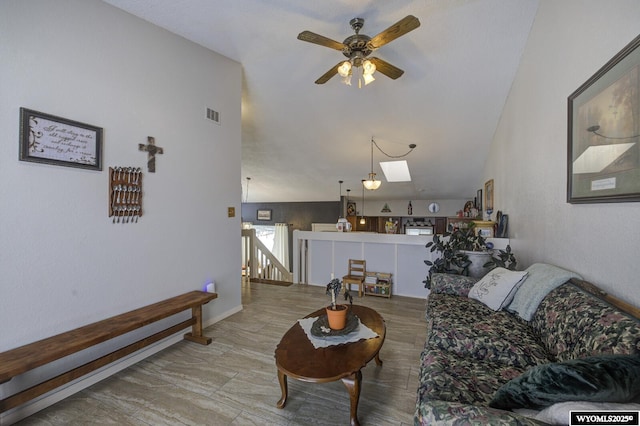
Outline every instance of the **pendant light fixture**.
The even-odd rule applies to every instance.
[[[379,188],[381,184],[381,181],[377,180],[376,179],[376,173],[373,172],[373,150],[374,142],[372,137],[371,142],[371,171],[369,174],[369,178],[368,180],[364,180],[362,181],[364,188],[368,189],[369,190],[375,190]]]
[[[340,191],[339,198],[340,207],[339,218],[343,218],[343,211],[344,211],[342,199],[342,186],[343,180],[339,180]]]
[[[360,222],[358,222],[362,225],[366,225],[366,221],[364,215],[364,183],[365,181],[363,179],[362,184],[363,182],[362,193],[362,205]]]

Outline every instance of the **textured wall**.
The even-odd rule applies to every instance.
[[[566,204],[567,160],[567,97],[588,79],[638,34],[640,18],[640,3],[636,0],[542,0],[515,80],[493,142],[484,178],[495,179],[496,208],[510,214],[511,245],[524,266],[542,261],[558,265],[580,273],[585,278],[640,307],[638,254],[640,250],[640,203]]]
[[[201,287],[207,280],[216,279],[219,298],[205,307],[206,319],[240,307],[240,217],[227,218],[228,205],[240,210],[240,127],[241,65],[97,0],[24,1],[10,0],[0,2],[0,179],[0,351],[5,350]],[[104,170],[100,172],[18,161],[19,107],[28,108],[104,127]],[[137,224],[113,224],[108,215],[108,166],[141,166],[146,171],[146,154],[138,151],[138,145],[152,135],[165,153],[157,157],[156,174],[144,173],[143,216]],[[222,126],[205,121],[205,105],[221,112]]]

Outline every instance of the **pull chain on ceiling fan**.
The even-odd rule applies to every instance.
[[[345,39],[342,43],[309,31],[304,31],[299,34],[297,39],[341,51],[348,59],[337,64],[315,81],[316,84],[324,84],[335,75],[339,74],[343,79],[344,83],[350,85],[353,69],[362,67],[361,74],[362,80],[358,79],[360,86],[363,80],[365,85],[375,80],[373,74],[376,70],[394,80],[400,77],[404,71],[377,57],[368,57],[373,51],[420,26],[419,20],[415,16],[409,15],[373,37],[359,33],[364,24],[364,18],[352,18],[350,24],[355,33]]]

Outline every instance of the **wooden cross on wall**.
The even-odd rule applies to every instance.
[[[148,152],[148,173],[155,173],[155,154],[163,154],[163,148],[155,146],[155,138],[148,135],[148,145],[139,144],[139,150]]]

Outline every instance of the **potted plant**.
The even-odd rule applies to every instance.
[[[486,242],[486,240],[483,236],[476,232],[475,224],[471,223],[467,228],[455,230],[450,237],[450,241],[454,249],[466,256],[466,260],[463,264],[463,274],[474,277],[483,277],[490,269],[485,265],[489,263],[492,257],[492,244]]]
[[[445,239],[452,234],[445,233],[442,238],[437,234],[433,236],[432,242],[427,243],[426,248],[430,248],[431,253],[436,251],[441,254],[435,261],[425,260],[425,264],[430,267],[429,274],[424,282],[426,288],[430,288],[431,279],[432,273],[439,273],[460,274],[464,271],[466,263],[468,260],[464,254],[455,249],[450,239]]]
[[[489,262],[487,262],[484,266],[492,269],[496,267],[500,267],[511,270],[515,270],[517,265],[517,261],[511,249],[510,245],[507,245],[505,250],[499,250],[498,254],[494,254]]]
[[[329,327],[334,330],[341,330],[345,327],[348,310],[349,305],[337,304],[336,301],[343,287],[341,282],[338,278],[330,280],[326,287],[326,294],[331,295],[331,305],[326,307],[326,309]],[[348,289],[345,286],[344,291],[344,299],[349,301],[351,305],[353,299]]]
[[[514,270],[517,263],[509,245],[496,255],[492,252],[493,245],[482,236],[477,234],[472,224],[469,228],[456,230],[452,233],[445,233],[442,238],[438,235],[434,235],[432,242],[427,243],[426,247],[432,252],[436,251],[441,254],[434,262],[425,260],[425,264],[431,267],[427,278],[424,282],[426,288],[430,288],[432,273],[446,273],[479,277],[484,275],[490,270],[496,267],[503,267]]]

